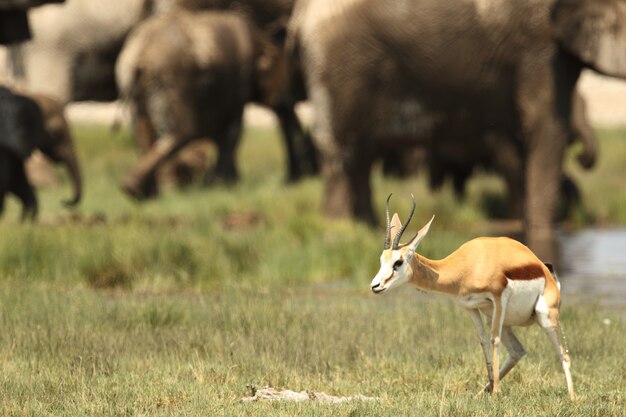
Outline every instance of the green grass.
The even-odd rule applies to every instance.
[[[502,396],[474,398],[485,378],[483,356],[468,317],[451,303],[401,289],[383,298],[352,291],[322,289],[226,292],[218,294],[149,294],[118,292],[98,292],[78,287],[70,291],[36,286],[3,287],[0,299],[2,310],[0,401],[6,415],[62,416],[97,415],[172,415],[277,416],[396,415],[617,416],[624,415],[624,389],[626,385],[623,338],[626,325],[617,314],[583,306],[565,308],[562,316],[573,360],[572,372],[578,397],[574,403],[568,400],[563,374],[545,335],[536,327],[518,331],[530,353],[502,383]],[[240,403],[240,398],[248,395],[247,384],[324,392],[337,395],[361,394],[378,397],[379,401],[339,405],[258,403]],[[607,317],[611,325],[602,324]]]
[[[127,133],[112,138],[105,129],[80,125],[75,132],[85,173],[85,199],[74,212],[68,212],[58,203],[61,197],[70,193],[67,185],[40,191],[41,212],[39,225],[25,225],[18,223],[19,208],[16,202],[12,202],[1,224],[0,251],[3,255],[0,264],[4,281],[43,281],[73,285],[87,282],[97,287],[120,286],[137,290],[157,291],[186,289],[215,290],[227,287],[293,285],[346,279],[353,282],[371,274],[377,263],[377,254],[384,238],[383,229],[374,230],[349,222],[330,222],[321,215],[322,186],[319,179],[308,179],[297,185],[284,185],[284,157],[280,142],[273,130],[248,131],[240,151],[242,180],[237,186],[205,188],[195,184],[184,190],[166,190],[158,200],[138,205],[120,192],[118,184],[137,158]],[[424,222],[434,213],[438,213],[437,232],[424,248],[429,256],[451,251],[485,224],[484,216],[470,203],[458,206],[449,190],[436,197],[428,193],[423,179],[402,182],[384,180],[377,176],[377,208],[381,215],[388,190],[399,195],[394,204],[402,213],[408,210],[410,193],[414,192],[420,197],[414,223]],[[247,216],[255,220],[234,230],[227,226],[232,216]]]
[[[138,205],[121,194],[118,183],[137,158],[127,132],[114,136],[98,126],[77,126],[75,133],[85,172],[85,201],[70,213],[58,201],[71,193],[67,184],[40,191],[40,223],[20,225],[18,204],[11,202],[0,225],[0,404],[3,415],[62,416],[111,415],[286,416],[448,415],[453,416],[625,416],[626,365],[623,339],[626,329],[623,313],[586,305],[571,305],[566,298],[562,318],[571,352],[577,401],[569,402],[563,374],[545,335],[536,327],[517,332],[530,353],[502,383],[502,396],[473,398],[486,376],[481,351],[470,319],[448,300],[403,289],[379,298],[367,293],[370,280],[377,268],[384,233],[349,222],[328,221],[320,213],[322,187],[319,179],[308,179],[297,185],[284,185],[284,154],[274,130],[248,130],[240,150],[241,182],[233,187],[204,188],[195,184],[184,190],[167,190],[159,200]],[[468,201],[456,202],[449,188],[435,194],[428,192],[424,177],[401,181],[383,179],[377,168],[373,179],[376,208],[382,218],[386,194],[394,192],[394,207],[406,214],[412,191],[418,200],[413,227],[421,226],[434,212],[438,216],[420,250],[428,257],[442,257],[471,237],[491,231],[483,201],[502,194],[502,181],[483,175],[471,182]],[[585,174],[571,168],[581,185],[590,216],[573,220],[576,225],[594,219],[602,224],[626,224],[626,196],[621,187],[626,146],[621,131],[601,131],[601,159],[596,171]],[[379,397],[379,401],[336,405],[277,403],[241,403],[238,399],[248,395],[247,384],[348,395],[360,394]],[[240,215],[254,220],[233,230],[228,220]]]
[[[590,214],[592,220],[601,225],[626,225],[626,194],[624,190],[626,151],[626,132],[622,129],[604,129],[597,132],[600,140],[599,155],[596,166],[590,171],[583,171],[574,160],[576,149],[571,150],[567,168],[576,179],[581,189],[586,211]]]

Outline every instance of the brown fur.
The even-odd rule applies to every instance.
[[[544,296],[548,305],[558,307],[560,303],[560,295],[556,279],[545,264],[526,246],[518,241],[507,237],[478,237],[467,242],[445,258],[440,260],[433,260],[416,253],[410,261],[412,277],[409,283],[421,289],[456,296],[463,296],[468,294],[488,292],[499,298],[507,285],[507,279],[518,280],[545,277],[546,281]],[[401,225],[399,218],[395,213],[391,222],[390,235],[395,236]],[[389,262],[393,257],[392,249],[382,253],[383,259]],[[408,245],[400,249],[403,259],[408,255]]]
[[[573,386],[569,370],[570,358],[558,340],[560,295],[556,280],[547,267],[523,244],[508,238],[477,238],[466,243],[444,259],[432,260],[418,254],[410,255],[422,238],[421,231],[413,241],[397,250],[390,249],[383,252],[381,263],[388,265],[411,256],[408,269],[402,273],[403,280],[408,274],[408,283],[422,290],[447,294],[457,299],[470,313],[480,337],[490,380],[484,390],[495,393],[499,391],[500,380],[512,369],[526,352],[511,330],[511,326],[525,326],[537,322],[545,329],[560,357],[566,376],[570,398],[573,398]],[[542,304],[538,307],[536,299],[527,298],[525,302],[532,303],[521,307],[528,309],[528,316],[520,316],[513,322],[506,322],[507,304],[516,287],[505,293],[510,280],[528,280],[545,276],[545,284],[542,295]],[[380,285],[385,287],[397,270],[394,266],[391,277],[382,276],[383,266],[373,282],[372,290],[378,294]],[[500,368],[498,350],[502,339],[510,355]],[[481,314],[488,317],[491,344],[488,348]],[[485,304],[491,305],[492,309],[485,310]],[[397,223],[396,215],[393,223]]]
[[[527,280],[539,278],[544,276],[543,268],[537,264],[527,264],[529,265],[520,266],[506,270],[505,269],[504,274],[508,279],[515,280]]]
[[[488,292],[499,297],[507,286],[507,279],[528,279],[546,276],[546,288],[543,294],[549,306],[558,306],[560,302],[559,290],[556,281],[545,265],[539,260],[533,252],[520,242],[506,237],[493,238],[484,237],[471,240],[442,260],[432,260],[418,254],[413,257],[411,264],[413,274],[410,284],[422,289],[457,296],[461,296],[473,293]]]

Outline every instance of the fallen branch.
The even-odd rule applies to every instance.
[[[252,401],[265,400],[274,401],[292,401],[296,402],[309,401],[316,401],[324,403],[337,404],[352,401],[364,401],[379,400],[375,397],[369,397],[359,394],[351,396],[335,396],[320,392],[307,391],[307,390],[298,392],[290,390],[283,390],[279,391],[270,387],[259,389],[252,385],[246,385],[251,391],[251,396],[243,398],[240,400],[245,402]]]

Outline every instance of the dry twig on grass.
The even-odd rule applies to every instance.
[[[373,397],[369,397],[359,394],[351,396],[334,396],[322,392],[304,391],[297,392],[290,390],[283,390],[279,391],[270,387],[259,389],[252,385],[248,385],[252,395],[241,399],[245,402],[262,400],[277,401],[292,401],[296,402],[309,401],[316,401],[326,403],[337,404],[352,401],[367,401],[376,400],[379,398]]]

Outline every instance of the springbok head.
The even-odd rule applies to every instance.
[[[434,215],[428,223],[406,244],[401,244],[400,240],[403,234],[410,222],[415,209],[415,197],[411,195],[413,201],[411,209],[405,222],[401,222],[396,212],[390,220],[389,203],[392,194],[387,197],[386,208],[386,220],[387,222],[384,249],[380,258],[381,268],[371,282],[371,288],[374,293],[381,293],[393,287],[401,285],[409,281],[412,274],[410,262],[418,246],[427,233],[431,224],[434,219]]]

